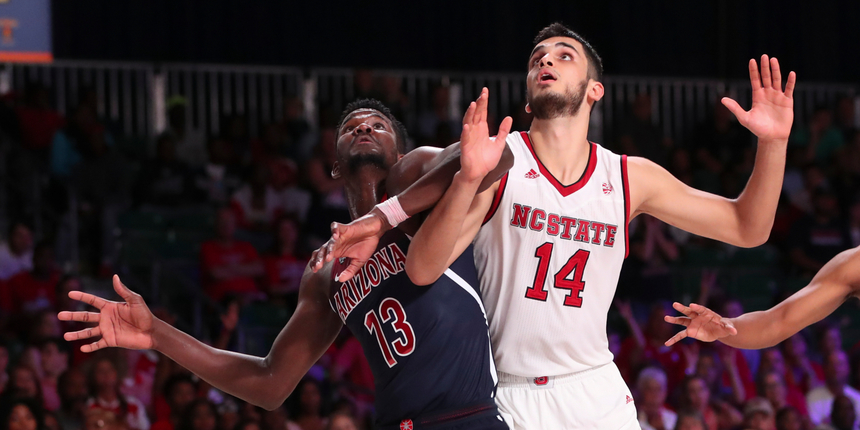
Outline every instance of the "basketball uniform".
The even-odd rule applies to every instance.
[[[581,178],[573,184],[564,185],[554,178],[537,157],[526,132],[510,133],[507,142],[514,155],[514,165],[502,179],[484,223],[474,242],[475,257],[500,379],[497,402],[509,425],[516,429],[618,429],[639,428],[632,396],[613,362],[606,333],[607,314],[613,300],[622,264],[627,252],[627,227],[629,212],[629,197],[625,156],[619,156],[591,142],[587,165]]]
[[[360,342],[371,367],[375,383],[376,421],[379,429],[417,430],[422,429],[507,429],[506,425],[500,416],[494,401],[497,377],[490,344],[486,317],[480,296],[472,249],[465,251],[433,285],[415,286],[404,271],[410,239],[396,228],[383,236],[376,251],[355,277],[346,283],[336,283],[329,300],[331,307],[341,318]],[[333,273],[339,273],[343,267],[343,262],[336,262]]]

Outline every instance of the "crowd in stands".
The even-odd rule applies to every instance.
[[[157,352],[110,349],[91,354],[80,353],[81,343],[62,341],[62,333],[84,327],[84,323],[58,321],[56,312],[86,308],[68,298],[68,292],[104,284],[111,274],[136,275],[126,260],[136,227],[125,221],[131,213],[167,218],[182,213],[201,214],[199,223],[169,229],[170,240],[188,234],[193,252],[178,257],[188,270],[178,272],[194,290],[182,294],[202,303],[202,328],[196,334],[216,347],[266,354],[274,334],[295,309],[299,283],[310,252],[328,239],[331,221],[349,222],[342,180],[330,177],[335,158],[335,122],[342,106],[323,106],[315,128],[305,120],[301,98],[286,97],[281,120],[259,125],[260,135],[251,135],[247,118],[239,114],[223,118],[217,136],[193,128],[187,117],[190,101],[178,95],[167,99],[167,130],[149,141],[125,134],[119,125],[98,116],[98,95],[90,88],[79,88],[79,100],[62,116],[52,103],[50,89],[35,83],[0,98],[0,215],[7,228],[0,236],[0,430],[217,430],[340,430],[373,428],[373,378],[358,341],[345,330],[280,409],[265,411],[215,389]],[[796,335],[777,346],[759,351],[737,350],[718,343],[682,342],[667,348],[662,344],[678,330],[662,320],[673,312],[669,300],[693,300],[728,316],[737,316],[752,305],[769,306],[800,288],[825,262],[843,250],[860,245],[860,135],[853,97],[817,108],[808,121],[797,120],[789,143],[784,185],[771,237],[758,258],[736,271],[726,269],[741,250],[696,237],[647,216],[639,216],[630,224],[630,255],[624,267],[609,327],[610,348],[632,391],[643,429],[766,430],[860,429],[860,320],[834,319]],[[720,103],[710,107],[709,120],[690,128],[683,141],[663,136],[649,96],[641,93],[631,105],[627,117],[605,128],[607,148],[656,161],[685,183],[699,189],[734,198],[741,192],[755,163],[755,140]],[[450,118],[448,87],[435,87],[428,106],[416,106],[406,97],[401,80],[360,69],[355,74],[355,95],[380,99],[407,125],[412,146],[445,146],[457,140],[461,125]],[[141,291],[159,317],[184,329],[196,326],[183,306],[145,290],[146,282],[129,285]],[[739,286],[746,273],[776,285],[753,292]],[[527,130],[530,119],[521,105],[509,107],[517,130]],[[275,309],[277,318],[263,318],[261,309]],[[268,324],[269,333],[252,330]]]

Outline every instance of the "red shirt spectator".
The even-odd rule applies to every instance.
[[[28,89],[26,104],[18,108],[16,112],[20,127],[23,145],[29,149],[38,150],[46,150],[50,147],[54,133],[64,126],[64,119],[59,113],[50,107],[48,91],[42,86],[34,86]]]
[[[34,251],[33,266],[33,271],[20,273],[11,278],[4,286],[0,286],[0,308],[13,313],[35,313],[41,310],[50,309],[55,309],[55,288],[60,278],[60,272],[55,268],[53,248],[46,244],[39,244]]]
[[[259,292],[255,279],[262,276],[264,271],[262,262],[255,248],[249,243],[234,239],[235,227],[234,215],[230,209],[225,208],[218,211],[217,226],[217,239],[204,242],[201,246],[201,264],[205,282],[204,287],[207,293],[215,300],[220,300],[226,293],[236,293],[240,295],[252,295]]]
[[[307,263],[307,259],[298,258],[295,254],[296,243],[298,235],[298,224],[295,219],[288,217],[281,217],[276,224],[276,245],[273,254],[267,255],[263,258],[266,274],[266,288],[268,293],[278,295],[297,293],[304,270]]]

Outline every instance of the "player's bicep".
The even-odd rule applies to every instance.
[[[732,244],[740,244],[744,242],[743,238],[738,237],[738,217],[732,200],[696,189],[686,185],[660,166],[644,158],[636,157],[628,157],[628,165],[631,206],[631,218],[643,213],[651,215],[665,222],[683,230],[702,236]]]

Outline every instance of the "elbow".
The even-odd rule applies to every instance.
[[[434,273],[434,271],[428,269],[427,265],[422,265],[425,267],[414,267],[417,266],[421,266],[421,264],[414,262],[418,259],[412,260],[407,259],[406,270],[407,275],[412,283],[418,286],[426,286],[434,283],[441,275],[441,273]]]
[[[746,248],[754,248],[763,245],[769,240],[770,234],[770,228],[766,229],[759,229],[759,231],[755,231],[741,232],[741,235],[732,244],[739,247]]]

